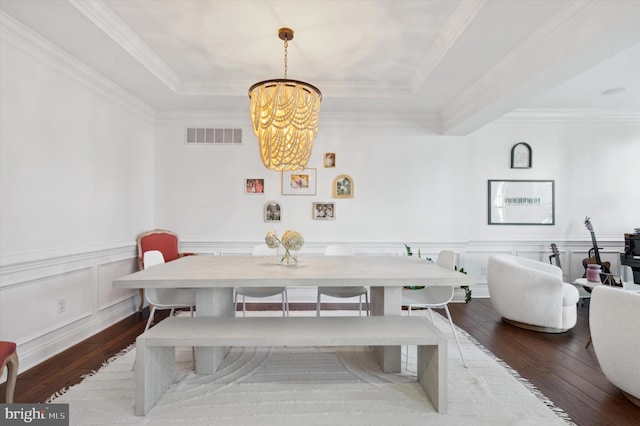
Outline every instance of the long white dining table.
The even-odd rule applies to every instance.
[[[401,315],[401,290],[403,286],[435,286],[439,285],[454,286],[473,285],[474,281],[468,275],[441,267],[434,263],[416,257],[398,256],[337,256],[303,255],[298,257],[298,263],[292,266],[279,265],[276,256],[225,256],[197,255],[188,256],[116,279],[112,284],[117,288],[196,288],[196,316],[233,316],[233,287],[262,287],[369,286],[371,297],[371,315],[378,316]],[[223,348],[197,347],[196,352],[196,373],[201,374],[211,374],[216,371],[227,351]],[[400,372],[401,366],[400,346],[383,346],[375,349],[384,372]]]

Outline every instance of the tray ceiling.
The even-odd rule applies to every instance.
[[[445,1],[363,0],[359,1],[197,0],[96,0],[92,1],[56,0],[3,0],[0,4],[4,19],[15,19],[148,104],[158,112],[220,111],[246,113],[248,108],[247,88],[257,81],[284,76],[283,43],[277,37],[277,29],[286,25],[295,31],[294,40],[289,43],[288,77],[312,83],[323,91],[322,114],[396,114],[420,120],[436,120],[445,134],[467,134],[513,110],[525,108],[640,110],[640,1],[553,1],[527,0]],[[601,94],[616,87],[613,94]]]

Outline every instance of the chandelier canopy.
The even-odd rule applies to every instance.
[[[278,33],[280,39],[284,41],[284,78],[261,81],[251,86],[249,90],[250,106],[250,112],[254,132],[258,138],[262,160],[265,166],[269,169],[281,171],[301,169],[305,167],[309,159],[314,139],[318,129],[320,105],[322,96],[320,90],[311,84],[300,81],[287,79],[287,56],[288,41],[293,39],[293,30],[286,28],[281,28]]]

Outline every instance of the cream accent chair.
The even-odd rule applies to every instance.
[[[270,297],[281,294],[282,298],[282,308],[283,316],[289,316],[289,311],[287,289],[286,287],[239,287],[234,289],[234,316],[237,311],[238,300],[238,296],[242,297],[243,318],[246,314],[245,297],[258,298]],[[254,247],[252,251],[252,256],[271,256],[275,259],[277,251],[268,247],[265,243]]]
[[[320,316],[321,304],[321,295],[339,298],[346,298],[359,297],[359,316],[362,316],[362,296],[365,297],[367,317],[370,315],[369,307],[368,290],[366,286],[348,286],[346,287],[318,287],[317,298],[317,316]],[[325,256],[352,256],[353,253],[350,247],[342,245],[328,245],[325,250]]]
[[[573,285],[563,282],[562,270],[556,266],[527,258],[509,255],[494,255],[489,258],[487,270],[488,288],[492,304],[497,313],[502,316],[503,320],[518,327],[536,331],[552,333],[560,333],[565,332],[575,326],[577,319],[577,304],[579,297],[579,293]]]
[[[433,323],[432,309],[444,309],[446,314],[462,360],[464,367],[467,367],[461,348],[457,334],[448,308],[448,304],[452,299],[454,295],[454,286],[427,286],[422,289],[402,289],[402,306],[407,306],[408,314],[410,317],[412,309],[419,308],[427,308],[431,320]],[[435,263],[442,267],[449,269],[454,270],[455,266],[455,255],[453,251],[445,250],[440,252]],[[408,349],[405,354],[405,362],[408,366]]]
[[[640,407],[640,355],[638,350],[640,342],[640,294],[630,291],[604,285],[595,286],[591,294],[589,320],[592,343],[601,368],[606,377],[633,403]]]
[[[173,315],[176,308],[189,308],[192,317],[196,301],[196,291],[192,289],[162,288],[146,288],[144,293],[147,300],[151,307],[151,311],[144,331],[149,329],[153,321],[156,310],[167,309],[171,310],[170,315]],[[161,264],[165,263],[163,255],[159,250],[151,250],[145,252],[143,256],[144,264],[145,269]]]

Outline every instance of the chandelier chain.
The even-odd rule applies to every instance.
[[[288,52],[288,42],[285,38],[284,43],[284,79],[287,79],[288,65],[287,66]]]

